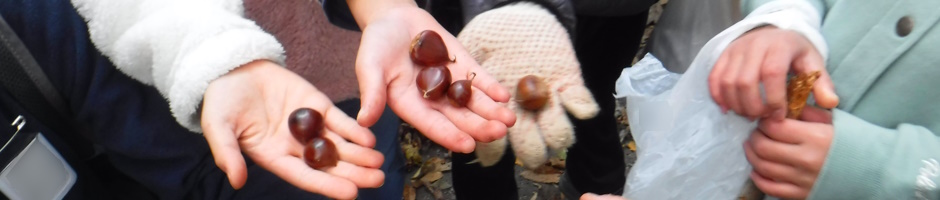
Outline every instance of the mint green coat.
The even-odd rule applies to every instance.
[[[835,135],[828,156],[811,193],[810,199],[940,199],[937,188],[939,183],[940,167],[937,162],[940,158],[940,73],[940,1],[934,0],[810,0],[824,16],[821,31],[830,50],[827,65],[841,103],[833,112]],[[768,0],[749,0],[742,5],[745,11],[752,10]]]

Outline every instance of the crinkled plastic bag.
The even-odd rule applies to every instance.
[[[632,134],[637,146],[637,160],[629,173],[624,194],[626,198],[633,200],[663,200],[712,199],[723,200],[736,199],[743,187],[751,170],[743,151],[743,143],[757,124],[732,113],[722,114],[720,109],[710,96],[707,81],[710,70],[717,56],[704,56],[700,54],[683,76],[667,71],[658,59],[648,54],[633,67],[624,69],[616,84],[617,97],[627,97],[627,113]]]

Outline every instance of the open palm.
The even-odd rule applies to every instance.
[[[402,119],[415,127],[430,139],[453,151],[467,153],[473,151],[476,141],[489,142],[504,136],[508,126],[512,126],[515,120],[514,113],[497,102],[507,102],[510,96],[509,92],[479,66],[458,41],[438,24],[427,12],[415,7],[402,7],[389,11],[381,18],[364,28],[360,47],[356,63],[356,72],[360,85],[362,109],[357,118],[362,126],[370,126],[378,119],[386,102]],[[425,30],[432,30],[438,32],[444,40],[450,54],[456,57],[456,62],[447,65],[454,80],[460,80],[470,73],[478,74],[473,82],[473,95],[465,108],[454,107],[445,100],[432,101],[423,98],[415,84],[417,72],[421,69],[410,60],[409,50],[412,37]]]
[[[205,94],[201,118],[202,127],[217,165],[226,173],[233,187],[239,188],[245,184],[247,173],[242,151],[256,163],[288,182],[304,190],[325,195],[332,198],[349,199],[356,197],[358,188],[372,188],[380,186],[384,180],[384,173],[378,169],[381,165],[384,159],[381,153],[372,149],[375,143],[374,135],[340,110],[323,94],[301,77],[276,64],[266,61],[256,61],[245,65],[211,82]],[[335,143],[340,156],[340,162],[334,167],[326,168],[321,171],[308,167],[303,160],[303,145],[292,136],[288,129],[287,120],[291,111],[302,107],[308,107],[323,113],[326,130],[323,135]]]

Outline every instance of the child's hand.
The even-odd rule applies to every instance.
[[[708,81],[711,96],[723,111],[731,110],[740,115],[752,119],[764,117],[773,117],[777,119],[783,119],[786,113],[786,85],[788,73],[809,73],[815,71],[820,71],[821,75],[815,84],[813,92],[817,105],[826,108],[834,108],[838,103],[838,98],[834,92],[834,88],[825,67],[823,59],[818,51],[805,37],[794,31],[779,29],[772,26],[764,26],[744,34],[728,46],[715,64]],[[760,87],[762,83],[766,98],[762,99]]]
[[[364,126],[369,126],[376,122],[386,103],[404,120],[415,127],[433,141],[455,152],[468,153],[474,151],[475,141],[489,142],[504,136],[508,127],[514,124],[515,116],[512,111],[496,102],[507,102],[510,97],[509,92],[475,62],[460,43],[437,23],[431,15],[413,5],[403,5],[395,7],[387,7],[383,10],[369,13],[372,18],[362,19],[363,34],[356,62],[356,71],[361,92],[362,108],[358,116],[359,123]],[[412,38],[423,30],[433,30],[440,34],[446,44],[449,54],[456,57],[456,62],[447,64],[454,81],[465,79],[470,72],[478,74],[472,82],[473,92],[472,97],[465,108],[454,107],[445,100],[431,101],[423,98],[416,85],[416,77],[421,67],[414,64],[409,55]],[[351,9],[357,7],[354,2],[350,2]]]
[[[304,190],[324,195],[331,198],[348,199],[356,198],[358,188],[376,188],[384,182],[384,173],[378,169],[381,165],[384,159],[381,153],[371,148],[375,145],[375,139],[370,130],[361,126],[338,108],[322,93],[301,77],[276,64],[266,61],[256,61],[244,65],[211,82],[204,96],[201,120],[203,130],[217,166],[226,173],[232,186],[237,189],[244,185],[247,177],[247,171],[242,153],[244,153],[256,163],[288,182]],[[308,167],[302,158],[304,146],[289,133],[288,120],[290,113],[300,107],[309,107],[323,114],[326,130],[323,134],[336,145],[340,158],[337,166],[318,170]]]
[[[751,177],[756,186],[769,195],[786,199],[804,199],[809,195],[821,169],[824,163],[833,138],[832,112],[810,106],[805,108],[799,120],[791,119],[762,119],[758,128],[744,144],[746,157],[754,168]]]

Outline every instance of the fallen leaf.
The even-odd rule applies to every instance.
[[[432,172],[425,175],[421,178],[421,181],[427,183],[432,183],[442,178],[443,176],[443,174],[439,171],[434,171],[436,172]]]
[[[412,177],[412,179],[416,179],[420,177],[421,177],[422,174],[423,176],[422,171],[420,167],[417,172],[416,171]]]
[[[627,145],[627,146],[631,151],[635,152],[636,150],[636,146],[635,141],[630,141]]]
[[[518,157],[515,161],[515,163],[516,165],[524,167],[524,165],[520,159],[519,161]]]
[[[558,158],[553,158],[549,159],[550,166],[560,169],[564,169],[566,168],[566,164],[565,160]]]
[[[452,163],[450,162],[446,162],[448,163],[445,163],[441,165],[440,164],[439,170],[443,172],[450,171],[452,168]]]
[[[434,197],[436,199],[443,199],[443,192],[441,190],[434,187],[425,187]],[[429,185],[428,183],[427,185]]]
[[[537,199],[538,195],[538,192],[534,192],[532,198],[531,196],[530,200],[537,200],[538,198]]]
[[[526,170],[520,173],[522,177],[535,182],[544,183],[558,183],[560,178],[561,174],[539,174],[529,170]]]
[[[545,164],[547,165],[542,165],[532,170],[534,173],[539,174],[560,174],[563,172],[562,171],[553,167],[548,163]]]
[[[431,185],[436,188],[444,190],[444,189],[448,189],[452,187],[452,183],[451,185],[450,181],[446,181],[440,180],[442,181],[437,181],[432,184]]]
[[[414,186],[410,185],[405,185],[403,193],[403,200],[415,200],[416,198],[416,192]]]

